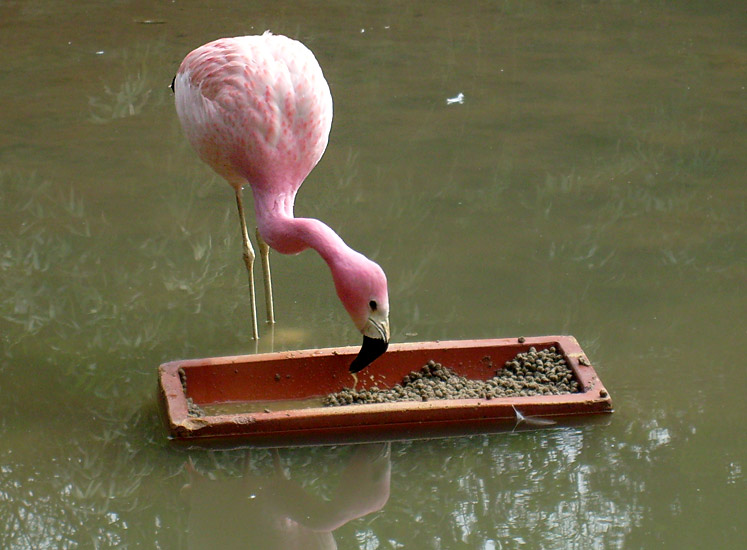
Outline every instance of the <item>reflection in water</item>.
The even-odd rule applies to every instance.
[[[338,548],[332,532],[350,521],[381,509],[389,499],[391,468],[389,443],[358,445],[339,475],[337,487],[327,499],[313,494],[290,477],[284,469],[277,451],[273,454],[274,473],[269,476],[260,476],[249,470],[249,456],[245,457],[245,472],[240,479],[216,480],[198,472],[190,461],[187,466],[190,482],[182,489],[190,508],[188,519],[188,545],[191,550],[222,550],[255,548],[287,550],[326,550]]]
[[[604,451],[606,440],[595,430],[582,427],[516,433],[437,442],[414,442],[395,447],[395,485],[407,484],[407,496],[394,493],[385,516],[377,526],[378,539],[419,542],[418,548],[554,548],[620,548],[627,535],[640,521],[643,511],[638,494],[647,485],[628,471],[612,472],[628,458],[616,449]],[[614,478],[614,489],[610,488],[608,475]],[[419,479],[417,485],[406,481],[411,477]]]

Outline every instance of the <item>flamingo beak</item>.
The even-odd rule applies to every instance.
[[[364,335],[362,346],[358,354],[349,367],[349,371],[352,373],[356,373],[367,367],[369,365],[376,359],[385,353],[388,347],[388,341],[378,338],[374,338]]]
[[[389,324],[387,318],[382,322],[378,322],[371,318],[369,318],[362,331],[363,335],[363,343],[358,355],[350,365],[349,370],[352,373],[356,373],[367,367],[376,359],[385,353],[388,347],[389,337]]]

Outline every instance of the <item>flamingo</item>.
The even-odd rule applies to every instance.
[[[293,208],[296,195],[302,183],[320,159],[327,145],[332,119],[332,99],[328,84],[313,53],[299,41],[267,32],[261,35],[217,39],[197,48],[184,58],[172,83],[177,114],[187,138],[201,159],[228,182],[235,192],[243,244],[243,258],[248,273],[253,339],[258,339],[256,304],[253,270],[255,254],[248,235],[242,198],[242,188],[248,183],[253,194],[256,223],[256,236],[262,264],[268,324],[274,322],[271,276],[269,266],[269,248],[284,254],[296,254],[308,248],[316,250],[329,267],[337,295],[363,338],[362,347],[348,370],[353,373],[360,371],[386,351],[390,335],[387,279],[380,266],[349,246],[328,226],[316,219],[294,217]]]

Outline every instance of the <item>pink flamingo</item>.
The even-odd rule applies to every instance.
[[[269,246],[283,254],[296,254],[308,248],[316,250],[329,266],[338,297],[364,338],[361,350],[349,369],[357,373],[386,351],[389,338],[389,309],[386,277],[379,265],[352,249],[328,226],[316,219],[293,217],[295,194],[326,149],[332,119],[332,100],[329,87],[312,52],[299,42],[286,37],[266,32],[262,35],[219,39],[197,48],[185,57],[172,83],[178,115],[186,135],[198,155],[231,185],[235,192],[243,242],[243,256],[249,279],[253,338],[258,338],[253,270],[255,255],[249,240],[242,201],[242,188],[247,182],[252,189],[257,225],[256,235],[262,262],[268,322],[274,322],[269,261]]]

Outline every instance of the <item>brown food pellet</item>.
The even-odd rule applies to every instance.
[[[451,369],[431,360],[419,370],[411,372],[403,378],[402,382],[389,389],[375,388],[357,390],[346,388],[339,392],[328,395],[324,400],[324,406],[331,406],[351,404],[384,403],[403,401],[424,401],[444,399],[464,399],[477,398],[488,399],[515,396],[552,395],[580,392],[579,386],[562,355],[553,347],[541,350],[532,347],[526,352],[520,353],[510,360],[489,380],[474,380],[458,375]]]

